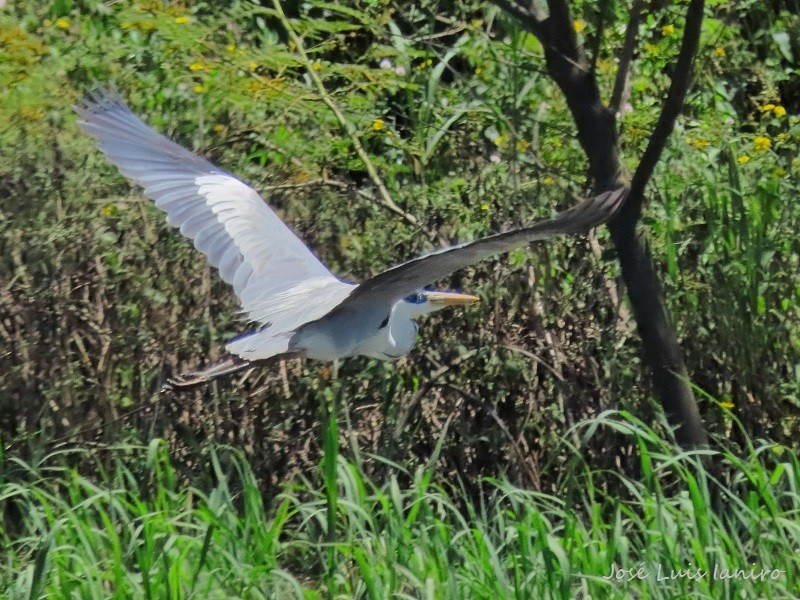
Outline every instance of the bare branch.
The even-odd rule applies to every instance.
[[[626,30],[625,38],[623,47],[619,57],[619,63],[613,90],[609,104],[609,110],[615,114],[619,111],[623,101],[623,95],[625,88],[629,70],[636,44],[638,29],[644,4],[644,0],[634,0],[629,16],[629,21]]]
[[[531,12],[517,3],[504,0],[489,0],[494,4],[519,20],[522,26],[539,40],[546,52],[554,56],[558,56],[568,64],[580,71],[589,71],[577,44],[573,28],[569,22],[567,13],[567,28],[562,27],[564,23],[560,23],[562,31],[566,32],[566,40],[560,33],[555,36],[553,30],[553,18],[544,18]]]
[[[641,210],[644,197],[644,190],[651,177],[682,108],[690,84],[693,62],[698,48],[704,9],[704,0],[691,0],[687,10],[683,37],[678,58],[674,66],[672,81],[658,120],[631,182],[631,193],[623,212],[628,213],[637,221]]]
[[[533,14],[526,8],[524,8],[514,1],[500,0],[491,0],[491,2],[503,10],[503,11],[517,19],[523,27],[542,41],[544,37],[544,31],[542,27],[542,20]]]
[[[599,56],[605,31],[606,20],[611,8],[609,5],[611,0],[602,0],[599,4],[595,26],[596,32],[590,54],[591,58],[591,63],[590,70],[594,73],[596,70],[597,63]]]

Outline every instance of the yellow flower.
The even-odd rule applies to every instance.
[[[489,205],[485,202],[480,205],[480,209],[483,211],[488,211],[489,209]]]
[[[721,408],[729,409],[733,408],[735,406],[732,402],[726,401],[720,402],[720,404]]]
[[[577,33],[581,33],[586,27],[586,23],[582,20],[580,19],[576,19],[573,23],[573,27],[575,32]]]
[[[769,103],[764,105],[759,109],[763,112],[766,112],[771,111],[775,108],[775,104]]]
[[[220,133],[224,131],[225,130],[225,126],[219,123],[218,123],[214,125],[213,130],[218,133]]]
[[[750,157],[746,155],[741,155],[737,158],[737,162],[741,164],[745,164],[749,162],[750,161]]]
[[[236,50],[236,45],[234,44],[228,44],[226,47],[227,52],[232,53]]]
[[[22,106],[19,110],[19,115],[25,120],[31,121],[35,121],[43,118],[45,113],[35,108],[27,106]]]
[[[757,136],[753,141],[754,149],[758,151],[769,149],[771,145],[771,141],[768,137],[762,136]]]
[[[598,69],[602,72],[608,72],[614,70],[614,65],[611,61],[603,59],[598,59],[596,62]]]
[[[783,106],[779,105],[778,105],[774,107],[773,112],[774,113],[776,117],[782,117],[786,115],[786,110]]]
[[[102,215],[107,216],[105,217],[110,217],[116,214],[117,211],[115,206],[111,204],[110,204],[103,206],[100,211]]]
[[[517,143],[517,150],[521,153],[525,153],[530,146],[530,142],[526,140],[518,140]]]
[[[482,26],[483,22],[483,21],[479,19],[476,19],[471,22],[471,26],[474,28],[478,28]]]
[[[56,23],[57,27],[58,27],[62,29],[68,29],[70,26],[70,21],[66,18],[61,18],[57,19],[55,23]]]
[[[187,16],[180,16],[175,18],[175,23],[180,24],[185,24],[189,22],[191,17]]]
[[[716,47],[714,51],[717,56],[720,57],[724,57],[726,56],[726,52],[724,48],[722,47]]]
[[[314,61],[316,62],[312,63],[311,68],[316,71],[320,71],[323,67],[320,61]]]
[[[661,32],[663,36],[668,36],[672,35],[675,31],[675,29],[674,25],[670,24],[669,24],[662,27]]]
[[[198,84],[193,87],[193,91],[198,94],[200,94],[204,92],[205,91],[205,87],[201,85]]]
[[[385,121],[379,118],[374,120],[371,126],[374,131],[379,131],[383,129],[385,125]]]
[[[196,71],[205,70],[207,66],[203,63],[199,62],[195,62],[190,65],[189,68],[192,71]]]
[[[505,144],[506,140],[506,136],[502,135],[498,135],[494,140],[494,144],[497,146],[501,146]]]
[[[480,67],[476,67],[478,68],[475,68],[474,72],[476,75],[480,75],[482,71],[482,68]]]
[[[695,148],[700,149],[706,148],[706,147],[710,145],[710,142],[704,139],[700,138],[693,138],[695,139],[690,139],[690,144],[694,146]]]
[[[252,71],[256,70],[258,66],[256,62],[254,61],[250,61],[248,64],[249,69]]]
[[[553,185],[555,182],[553,178],[548,176],[549,177],[545,177],[542,181],[545,185]]]
[[[644,46],[645,51],[649,54],[656,54],[658,49],[657,46],[651,43],[645,43]]]

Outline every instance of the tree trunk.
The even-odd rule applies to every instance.
[[[670,424],[676,427],[676,439],[683,446],[689,448],[707,445],[707,438],[674,329],[669,319],[663,299],[663,291],[647,244],[638,228],[645,188],[682,106],[688,87],[692,61],[696,52],[703,12],[703,0],[692,0],[688,8],[683,41],[669,93],[658,122],[632,182],[629,196],[620,213],[609,225],[622,270],[622,274],[643,346],[645,360],[651,370],[654,391],[661,403]],[[549,15],[543,17],[536,12],[535,4],[493,0],[497,5],[519,20],[522,26],[538,37],[544,48],[547,70],[564,94],[578,130],[578,139],[587,156],[594,192],[598,194],[628,184],[620,163],[616,116],[602,102],[596,78],[576,37],[566,0],[548,0]],[[628,26],[635,32],[639,13]],[[635,35],[629,35],[626,44],[635,42]]]

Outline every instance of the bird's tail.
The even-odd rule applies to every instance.
[[[188,372],[169,379],[162,389],[162,391],[169,390],[184,390],[210,381],[219,377],[238,372],[253,364],[252,362],[234,355],[230,354],[222,359],[204,369]]]

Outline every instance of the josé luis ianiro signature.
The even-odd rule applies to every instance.
[[[722,568],[715,563],[712,569],[707,571],[699,568],[676,569],[664,569],[661,564],[648,566],[642,563],[633,568],[623,569],[612,563],[609,575],[603,577],[603,579],[623,582],[631,581],[635,579],[643,580],[654,576],[657,581],[666,581],[680,579],[696,580],[707,579],[719,580],[734,579],[764,581],[769,579],[777,581],[785,572],[784,570],[752,567],[748,569],[736,568]]]

